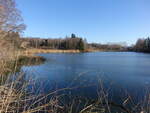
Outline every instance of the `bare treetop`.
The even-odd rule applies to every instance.
[[[0,30],[3,31],[9,32],[10,31],[16,32],[20,32],[25,29],[25,25],[23,24],[23,20],[20,14],[20,12],[16,7],[16,5],[15,0],[0,0]]]

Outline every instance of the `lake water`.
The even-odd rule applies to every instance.
[[[64,88],[73,88],[72,90],[61,92],[66,94],[71,95],[90,98],[92,99],[96,99],[102,87],[108,95],[110,100],[117,100],[117,102],[120,102],[127,98],[129,94],[132,98],[134,102],[141,101],[146,93],[150,88],[150,54],[139,53],[129,52],[97,52],[93,53],[78,53],[74,54],[70,53],[64,54],[66,53],[40,54],[37,55],[45,57],[48,60],[43,64],[35,66],[23,66],[22,69],[27,75],[27,77],[34,78],[36,90],[37,89],[46,94],[54,90]]]

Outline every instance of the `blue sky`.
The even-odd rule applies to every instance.
[[[21,11],[24,19],[24,23],[28,26],[24,33],[24,36],[41,37],[47,38],[50,37],[55,38],[64,37],[73,33],[79,36],[86,38],[88,42],[96,42],[100,43],[115,42],[126,42],[129,44],[135,43],[136,39],[142,37],[146,37],[150,35],[150,0],[16,0],[17,6]]]

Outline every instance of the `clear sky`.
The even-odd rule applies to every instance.
[[[88,42],[98,42],[102,43],[113,42],[126,42],[129,44],[135,43],[136,39],[142,37],[146,37],[150,35],[150,0],[16,0],[17,6],[21,11],[24,19],[24,23],[28,26],[25,32],[24,31],[24,36],[41,37],[47,38],[50,37],[55,38],[64,37],[73,33],[79,36],[86,38]]]

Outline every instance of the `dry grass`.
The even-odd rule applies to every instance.
[[[97,52],[102,50],[89,49],[83,50],[85,51],[75,50],[68,50],[54,49],[27,49],[23,51],[22,54],[24,55],[28,55],[26,56],[31,55],[33,55],[39,53],[75,53],[88,52]]]
[[[64,50],[50,49],[28,49],[24,51],[23,54],[28,55],[32,55],[38,53],[80,53],[80,51],[78,50]]]

